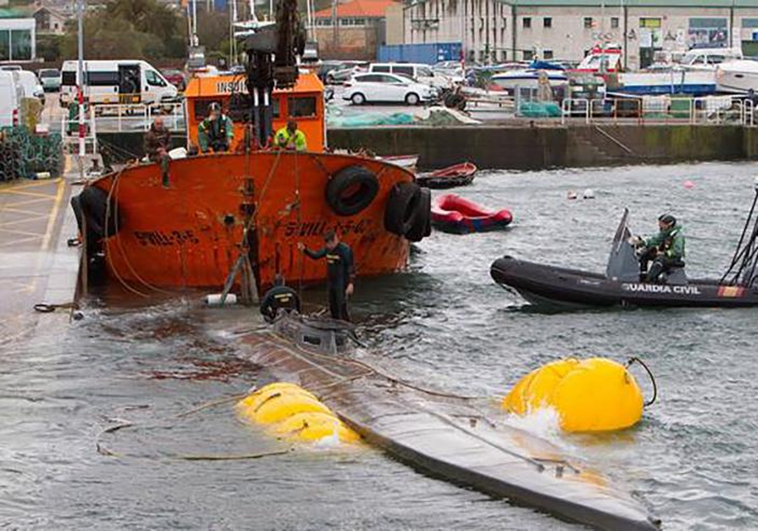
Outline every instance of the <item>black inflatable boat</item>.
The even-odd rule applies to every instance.
[[[629,212],[625,211],[613,241],[613,245],[605,274],[569,269],[525,261],[506,256],[495,261],[491,267],[491,277],[504,288],[518,292],[522,297],[534,305],[558,307],[615,306],[648,307],[743,307],[758,306],[758,286],[756,270],[758,263],[758,218],[754,219],[758,188],[757,182],[755,199],[730,266],[720,280],[689,280],[683,268],[676,268],[663,277],[660,283],[642,282],[638,262],[633,245],[628,241],[631,235],[628,225]]]

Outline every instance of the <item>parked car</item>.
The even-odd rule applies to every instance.
[[[421,83],[440,88],[450,88],[453,84],[448,77],[438,73],[436,74],[429,65],[416,63],[373,63],[369,65],[368,71],[372,73],[384,73],[399,74],[411,77]]]
[[[428,101],[435,95],[436,91],[433,87],[396,74],[380,73],[365,73],[355,75],[351,80],[345,83],[346,89],[342,97],[356,105],[360,105],[369,102],[404,103],[410,105],[416,105],[423,101]]]
[[[0,65],[0,71],[19,71],[23,70],[21,66],[19,65]]]
[[[23,98],[38,98],[44,105],[45,99],[45,94],[42,86],[34,72],[23,70],[17,71],[15,70],[11,72],[18,87],[21,93]]]
[[[343,61],[329,60],[325,60],[320,63],[317,70],[317,74],[319,78],[323,82],[327,82],[327,77],[330,72],[337,70],[343,65]]]
[[[175,69],[161,69],[160,72],[167,81],[173,85],[179,90],[181,91],[185,90],[186,86],[186,78],[184,74],[181,70]]]
[[[60,90],[61,82],[61,74],[59,70],[55,69],[40,69],[38,73],[39,78],[44,91],[56,91]]]
[[[326,76],[326,84],[341,84],[351,79],[356,74],[366,72],[366,64],[368,63],[353,61],[342,61],[338,67],[330,71]]]

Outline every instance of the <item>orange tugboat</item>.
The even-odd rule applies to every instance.
[[[245,43],[248,56],[247,75],[193,78],[187,88],[188,145],[196,143],[196,127],[212,102],[219,102],[235,120],[235,140],[232,152],[190,157],[171,161],[166,180],[159,164],[133,165],[92,182],[74,202],[90,256],[102,256],[109,275],[143,293],[152,288],[218,288],[234,284],[252,295],[269,287],[280,274],[290,283],[320,281],[326,277],[325,263],[306,259],[296,248],[299,241],[314,249],[323,246],[322,234],[332,228],[353,248],[358,276],[393,273],[402,270],[408,262],[409,241],[418,241],[430,233],[430,193],[416,185],[414,174],[394,164],[360,156],[330,154],[324,151],[325,128],[323,86],[313,74],[299,75],[295,58],[298,42],[291,31],[275,30],[254,35]],[[266,145],[273,128],[282,126],[292,118],[306,134],[311,152],[260,150],[254,146]],[[282,0],[277,10],[277,25],[292,23],[285,15],[293,0]]]

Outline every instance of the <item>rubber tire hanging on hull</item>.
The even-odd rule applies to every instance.
[[[87,236],[89,242],[96,242],[107,236],[108,237],[115,235],[119,231],[122,220],[116,214],[115,202],[111,198],[111,205],[108,209],[108,192],[96,186],[86,186],[78,196],[72,197],[71,202],[80,232],[82,232],[82,220],[86,220]],[[105,216],[108,216],[107,224]],[[106,225],[108,234],[106,235]]]
[[[406,239],[412,242],[418,242],[431,234],[431,193],[429,189],[425,188],[421,188],[419,192],[419,199],[413,224],[405,235]]]
[[[387,205],[385,212],[385,229],[390,232],[399,236],[406,236],[414,227],[421,203],[421,189],[416,183],[403,183],[395,184],[390,192]]]
[[[361,166],[350,166],[339,171],[330,179],[326,189],[326,200],[334,212],[340,216],[350,216],[355,215],[366,209],[373,201],[379,192],[379,183],[374,173]]]

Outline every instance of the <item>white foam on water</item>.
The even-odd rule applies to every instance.
[[[558,412],[552,406],[544,406],[529,411],[526,415],[522,416],[511,414],[505,418],[504,423],[511,427],[523,430],[559,446],[564,447],[570,446],[563,438],[563,432],[560,426],[560,417]]]

